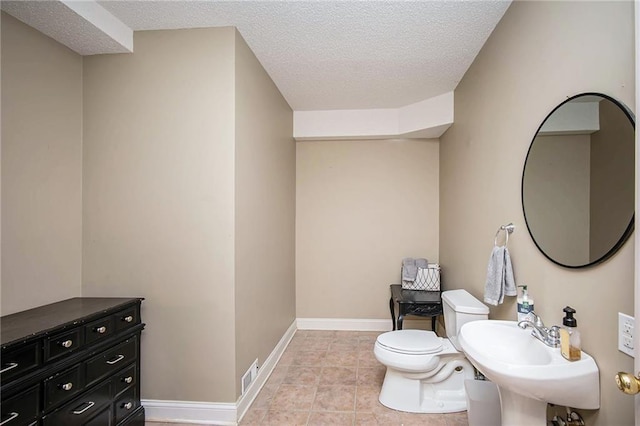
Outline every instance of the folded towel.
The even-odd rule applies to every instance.
[[[417,268],[415,259],[411,258],[406,258],[402,260],[402,280],[411,282],[415,281],[417,274]]]
[[[504,296],[516,296],[517,294],[511,261],[509,253],[505,246],[494,246],[488,264],[484,300],[485,302],[494,306],[503,303]]]
[[[411,282],[415,281],[418,272],[418,268],[424,269],[428,268],[428,264],[427,259],[421,258],[416,259],[412,258],[406,258],[402,260],[402,280],[405,281]]]

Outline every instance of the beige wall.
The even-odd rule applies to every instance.
[[[1,84],[2,122],[2,241],[1,311],[4,315],[80,295],[81,291],[81,250],[82,126],[82,57],[6,14],[2,13],[1,30],[1,50],[2,72]]]
[[[136,54],[86,57],[84,67],[81,57],[3,13],[2,23],[3,183],[3,315],[73,296],[144,296],[143,315],[148,325],[143,336],[143,398],[152,399],[233,402],[240,395],[240,377],[255,358],[262,364],[295,318],[295,144],[292,138],[292,111],[235,29],[136,32]]]
[[[570,305],[576,309],[584,349],[594,357],[600,369],[601,389],[601,409],[597,411],[582,411],[591,425],[633,424],[633,399],[617,391],[613,378],[616,371],[633,371],[633,360],[617,350],[617,312],[633,313],[634,244],[632,240],[627,242],[616,256],[603,264],[584,270],[565,269],[550,262],[537,250],[526,229],[521,207],[520,188],[522,169],[529,144],[539,125],[549,112],[567,97],[581,92],[594,91],[610,94],[635,110],[633,2],[513,2],[455,91],[455,123],[441,138],[440,259],[448,269],[449,281],[481,298],[483,290],[486,267],[497,226],[513,221],[517,229],[508,241],[517,283],[528,284],[531,295],[535,298],[536,310],[548,324],[560,324],[563,306]],[[515,319],[515,298],[508,298],[503,306],[491,309],[491,318]]]
[[[592,178],[591,195],[591,259],[602,258],[624,233],[630,223],[634,211],[635,189],[635,181],[634,177],[635,167],[634,157],[635,153],[635,140],[634,129],[623,112],[612,102],[606,100],[600,102],[600,130],[592,135],[591,142],[591,174]],[[610,208],[617,205],[620,208]]]
[[[560,263],[568,265],[589,264],[590,242],[590,135],[565,135],[543,136],[537,135],[527,157],[527,164],[523,192],[526,201],[527,221],[528,228],[533,229],[538,244],[544,249],[545,253]]]
[[[437,140],[359,140],[355,141],[318,141],[297,143],[296,234],[296,306],[298,318],[338,318],[383,319],[389,318],[389,283],[398,283],[402,257],[424,257],[434,262],[439,260],[439,212],[438,208],[439,180],[439,144]]]
[[[235,30],[231,28],[135,32],[135,54],[85,57],[84,68],[83,296],[144,296],[143,317],[148,325],[142,337],[142,397],[148,399],[235,402],[235,352],[234,295],[234,46]]]
[[[262,364],[295,319],[295,143],[293,139],[293,112],[238,32],[236,32],[235,105],[235,314],[236,344],[236,396],[240,396],[242,376],[257,357]]]
[[[3,14],[2,23],[2,314],[80,294],[81,240],[83,296],[146,296],[143,314],[148,326],[143,336],[143,398],[233,402],[237,396],[238,376],[256,356],[261,359],[286,327],[292,311],[278,313],[272,324],[251,328],[273,312],[255,318],[236,298],[267,294],[266,287],[254,288],[250,277],[233,259],[252,261],[274,242],[249,243],[248,228],[254,201],[267,210],[269,221],[286,233],[278,247],[291,250],[290,209],[284,208],[291,200],[289,151],[284,142],[270,161],[251,159],[247,149],[261,149],[251,128],[238,133],[238,146],[234,146],[235,108],[243,112],[253,79],[266,79],[231,28],[136,33],[136,54],[87,57],[84,62],[75,54]],[[326,141],[298,143],[296,155],[296,297],[298,317],[388,318],[388,283],[397,280],[402,256],[423,256],[443,263],[446,288],[466,288],[481,298],[488,257],[496,227],[512,220],[518,228],[509,241],[517,282],[529,284],[538,311],[549,324],[559,324],[563,305],[576,307],[585,350],[594,356],[601,370],[602,410],[584,413],[590,424],[633,424],[633,400],[616,390],[612,374],[633,368],[632,359],[616,351],[616,312],[633,313],[633,244],[630,240],[614,258],[594,268],[576,271],[555,266],[539,253],[526,231],[520,203],[521,170],[531,138],[548,112],[566,97],[586,90],[611,94],[634,109],[633,3],[514,2],[456,90],[456,124],[438,141]],[[290,257],[274,255],[277,266],[265,263],[270,280],[290,277]],[[282,205],[250,187],[263,176],[284,186],[273,194]],[[515,319],[515,301],[491,310],[491,317]],[[282,125],[264,125],[269,145],[281,140]],[[243,171],[235,155],[266,169]],[[281,283],[276,293],[292,302],[290,283]],[[287,122],[284,104],[277,100],[278,108],[268,112]],[[265,87],[257,99],[278,99],[277,95]],[[234,72],[235,61],[249,63],[251,70]],[[264,224],[257,232],[264,239],[275,236]],[[252,332],[268,333],[253,342]],[[272,169],[283,163],[281,174]]]

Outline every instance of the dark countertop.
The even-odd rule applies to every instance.
[[[144,298],[74,298],[46,305],[20,312],[0,317],[0,343],[3,347],[17,341],[23,341],[33,338],[47,335],[50,329],[57,328],[60,332],[60,326],[72,326],[87,322],[109,310],[130,304],[140,302]]]

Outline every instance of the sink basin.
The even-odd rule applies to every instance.
[[[531,335],[531,329],[520,329],[515,321],[481,320],[464,324],[459,333],[460,346],[471,363],[489,379],[497,385],[500,393],[503,425],[524,424],[531,425],[535,424],[546,425],[546,403],[585,409],[598,409],[600,405],[599,374],[597,366],[592,357],[583,351],[580,360],[571,362],[563,358],[559,348],[551,348]]]

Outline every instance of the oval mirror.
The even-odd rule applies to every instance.
[[[624,243],[633,232],[635,188],[635,117],[627,107],[609,96],[595,93],[586,93],[572,97],[555,108],[541,124],[530,146],[524,166],[521,189],[523,210],[527,227],[538,249],[554,263],[570,268],[579,268],[597,264],[611,257]]]

